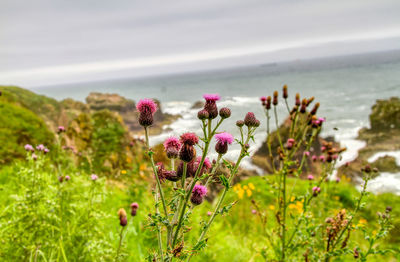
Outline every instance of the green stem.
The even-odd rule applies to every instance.
[[[122,245],[123,235],[123,233],[125,228],[124,225],[121,229],[119,236],[120,240],[119,238],[119,244],[117,249],[116,258],[115,256],[115,261],[118,261],[120,250]]]

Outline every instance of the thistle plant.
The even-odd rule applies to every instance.
[[[171,261],[175,259],[189,260],[206,246],[208,232],[215,218],[229,210],[233,204],[224,205],[225,196],[231,187],[234,178],[237,174],[241,160],[249,155],[249,144],[253,137],[255,130],[260,124],[252,112],[248,112],[244,119],[238,121],[237,126],[240,132],[240,137],[235,140],[231,134],[219,131],[220,126],[226,118],[230,118],[231,112],[229,108],[222,108],[218,111],[216,102],[220,99],[219,95],[209,94],[204,95],[206,102],[204,108],[198,112],[198,117],[201,122],[201,137],[193,133],[183,133],[180,138],[170,137],[164,142],[165,152],[171,162],[168,166],[161,163],[155,163],[149,140],[149,129],[153,121],[153,115],[157,109],[156,105],[150,98],[139,101],[137,108],[140,113],[138,122],[144,127],[146,144],[148,149],[148,154],[152,167],[156,186],[153,192],[155,204],[153,213],[149,215],[150,224],[156,231],[158,244],[157,253],[149,256],[154,261]],[[201,205],[208,191],[208,186],[213,183],[219,183],[223,184],[223,190],[216,203],[214,212],[209,215],[204,223],[196,242],[189,247],[185,245],[185,235],[190,227],[190,218],[192,213],[196,211],[196,206]],[[223,158],[234,140],[240,145],[241,149],[236,161],[231,163]],[[212,165],[208,156],[211,150],[210,146],[215,136],[215,150],[218,155]],[[222,161],[229,168],[229,175],[223,175],[217,176],[217,170]]]
[[[335,171],[336,162],[340,159],[342,153],[347,148],[340,148],[332,142],[322,141],[318,136],[326,119],[316,116],[320,105],[316,103],[312,106],[315,97],[301,99],[299,94],[295,94],[295,105],[291,108],[287,100],[289,96],[286,84],[282,96],[289,115],[283,126],[279,126],[278,112],[279,95],[276,90],[272,96],[260,97],[267,121],[267,160],[271,174],[267,179],[275,194],[276,198],[274,205],[275,214],[266,214],[260,211],[264,209],[254,200],[252,202],[255,212],[260,218],[268,244],[262,253],[266,260],[281,261],[292,261],[297,260],[301,257],[307,261],[319,260],[323,258],[327,261],[334,257],[339,257],[349,251],[347,247],[351,231],[353,230],[352,221],[363,205],[363,199],[367,194],[366,190],[368,181],[371,177],[371,173],[377,172],[368,166],[363,169],[364,181],[360,196],[356,201],[355,209],[350,214],[345,210],[341,210],[334,218],[330,218],[325,221],[318,220],[311,211],[316,209],[315,203],[324,203],[324,198],[330,197],[329,192],[329,185]],[[288,177],[308,179],[309,183],[307,190],[299,194],[296,189],[296,181],[289,188]],[[270,125],[273,117],[277,130],[272,134]],[[295,214],[289,210],[293,206],[297,207],[299,213]],[[363,256],[369,255],[374,252],[367,252]],[[315,236],[318,232],[322,236]],[[314,170],[316,174],[310,174]],[[386,226],[386,230],[390,227]]]

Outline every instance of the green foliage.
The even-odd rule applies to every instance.
[[[26,144],[38,145],[39,144],[44,144],[48,145],[52,143],[54,137],[45,124],[39,117],[30,111],[13,103],[5,102],[0,100],[0,140],[2,144],[0,148],[0,164],[6,164],[16,159],[22,159],[25,155],[25,151],[23,147]]]

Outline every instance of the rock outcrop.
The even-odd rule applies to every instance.
[[[387,156],[379,158],[371,164],[367,160],[376,153],[390,151],[395,151],[400,150],[400,99],[396,97],[393,97],[387,100],[377,100],[376,104],[372,106],[372,111],[369,117],[370,121],[370,128],[364,128],[359,131],[358,140],[362,140],[366,142],[366,146],[358,151],[358,156],[355,160],[340,168],[339,172],[353,179],[361,176],[361,168],[367,164],[377,168],[382,172],[399,172],[400,167],[396,163],[394,158]]]

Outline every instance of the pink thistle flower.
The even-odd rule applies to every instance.
[[[217,94],[204,94],[203,97],[207,102],[210,101],[216,102],[216,101],[220,100],[220,96]]]
[[[135,202],[130,205],[131,209],[131,214],[132,216],[136,216],[137,212],[138,207],[139,209],[139,204]]]
[[[91,180],[94,181],[98,180],[98,176],[95,174],[91,174]]]
[[[46,147],[43,151],[45,154],[49,153],[50,150],[47,148]]]
[[[43,151],[45,148],[43,144],[41,144],[37,146],[36,149],[40,151]]]
[[[310,152],[309,151],[305,151],[304,154],[304,155],[308,157],[309,155],[310,157]]]
[[[266,96],[262,96],[261,98],[260,96],[260,101],[264,103],[266,102],[267,98]]]
[[[324,162],[325,160],[325,156],[323,155],[322,154],[319,158],[320,161]]]
[[[337,160],[338,159],[338,155],[336,154],[332,156],[333,160]]]
[[[319,187],[315,186],[312,188],[313,194],[313,196],[316,196],[320,193],[321,189]]]
[[[325,145],[324,147],[323,145],[321,148],[321,151],[325,151],[326,149]]]
[[[149,112],[152,114],[154,114],[157,110],[157,106],[155,102],[151,99],[143,99],[139,101],[136,106],[137,110],[141,113]]]
[[[257,211],[254,209],[252,209],[251,212],[253,214],[257,214]]]
[[[315,177],[311,174],[310,173],[307,177],[308,180],[313,180],[314,178]]]
[[[69,175],[66,175],[65,178],[66,181],[69,181],[71,179]]]
[[[335,179],[336,183],[338,183],[340,182],[340,178],[338,177],[336,177],[336,181]]]
[[[312,156],[312,161],[315,161],[313,162],[317,161],[318,157],[315,155]]]
[[[204,110],[208,112],[208,117],[209,119],[213,119],[217,117],[218,115],[218,109],[216,103],[220,98],[220,96],[216,94],[206,94],[202,97],[204,97],[206,101],[204,108]]]
[[[30,151],[33,152],[34,150],[33,146],[29,144],[26,144],[24,147],[24,148],[26,151]]]
[[[177,158],[181,147],[181,143],[178,138],[174,137],[170,137],[166,139],[163,145],[169,159],[170,158]]]
[[[220,133],[215,135],[215,139],[216,139],[218,143],[224,144],[229,143],[227,144],[232,144],[233,140],[234,142],[234,138],[230,133],[226,132],[222,132],[224,133]]]
[[[207,216],[211,216],[212,214],[211,210],[210,212],[209,210],[207,213]]]
[[[58,126],[58,128],[57,132],[60,133],[67,131],[66,130],[64,126]]]
[[[231,144],[234,140],[233,136],[229,133],[225,132],[217,134],[216,133],[215,137],[217,141],[215,148],[216,152],[220,154],[224,154],[227,152],[228,148],[228,144]]]
[[[155,102],[153,100],[149,99],[144,99],[139,101],[136,108],[140,112],[139,117],[139,124],[145,127],[150,126],[152,125],[154,120],[153,115],[157,110],[157,106]]]
[[[201,196],[202,197],[204,197],[207,193],[208,192],[207,187],[206,187],[202,185],[196,184],[198,185],[195,185],[192,191],[193,194],[197,194]]]
[[[180,139],[182,143],[188,145],[192,146],[198,143],[199,140],[196,134],[192,133],[183,133],[185,134],[181,135]]]
[[[207,194],[207,189],[205,186],[199,185],[195,185],[192,192],[191,201],[194,205],[198,205],[202,203],[203,201],[204,196]]]
[[[326,121],[326,119],[322,117],[319,117],[318,120],[321,124],[322,123]]]

